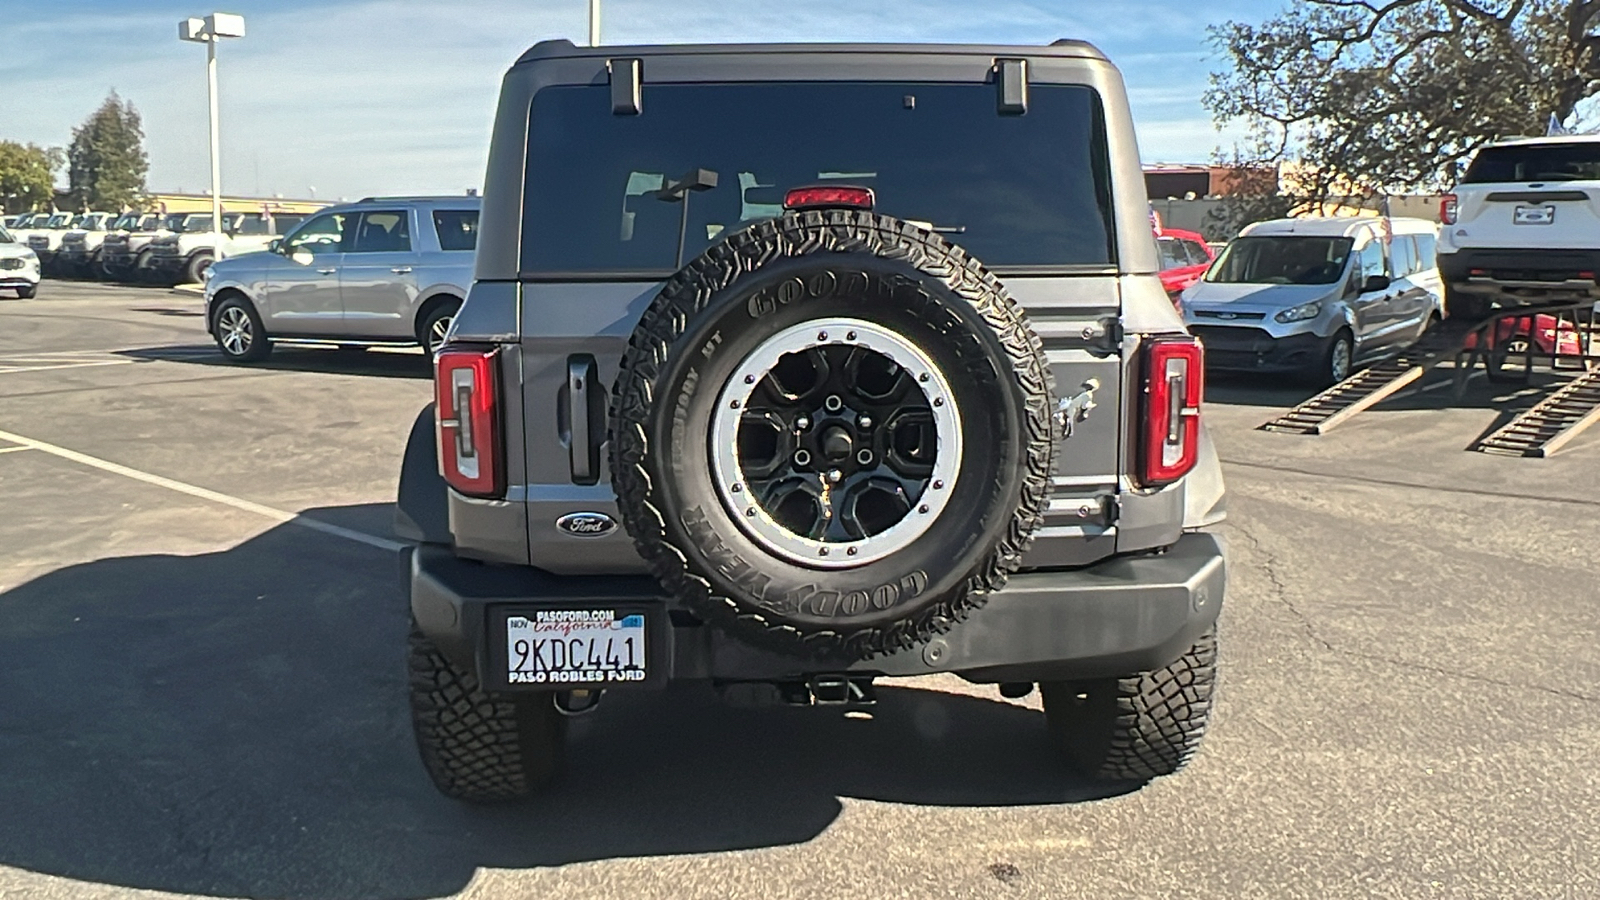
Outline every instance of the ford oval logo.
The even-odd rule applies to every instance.
[[[556,521],[556,528],[566,534],[578,537],[602,537],[610,534],[617,529],[618,523],[608,515],[596,512],[575,512],[563,516]]]

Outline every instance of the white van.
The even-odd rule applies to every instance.
[[[1221,369],[1302,373],[1321,385],[1340,382],[1358,366],[1395,354],[1417,341],[1433,321],[1443,316],[1443,288],[1436,262],[1438,227],[1424,219],[1340,217],[1273,220],[1248,226],[1220,255],[1202,279],[1183,293],[1181,303],[1189,329],[1204,342],[1208,366]]]

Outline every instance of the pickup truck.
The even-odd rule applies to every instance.
[[[290,214],[270,216],[259,213],[226,213],[223,217],[223,234],[211,231],[212,217],[208,214],[186,216],[183,229],[154,239],[148,244],[149,264],[142,270],[143,280],[161,284],[204,283],[206,271],[219,256],[228,257],[265,250],[282,234],[300,223],[304,216]]]

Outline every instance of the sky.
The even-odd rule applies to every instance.
[[[60,147],[113,88],[143,115],[151,191],[209,190],[204,46],[178,40],[177,21],[219,10],[245,15],[248,35],[219,45],[224,193],[347,200],[370,194],[453,193],[481,185],[499,80],[512,62],[536,41],[564,37],[581,43],[587,36],[587,0],[272,0],[215,7],[163,0],[120,2],[0,0],[6,51],[0,55],[0,138]],[[888,41],[1044,44],[1061,37],[1091,40],[1124,72],[1145,162],[1204,162],[1239,138],[1237,131],[1218,133],[1200,101],[1210,71],[1219,66],[1207,42],[1207,27],[1230,19],[1257,22],[1280,10],[1288,0],[704,0],[604,0],[602,43],[786,41]]]

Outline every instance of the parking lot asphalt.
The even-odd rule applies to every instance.
[[[1456,407],[1447,388],[1402,396],[1317,439],[1264,433],[1254,427],[1310,392],[1240,379],[1215,380],[1206,411],[1230,480],[1230,590],[1223,613],[1220,705],[1202,751],[1186,771],[1133,793],[1111,794],[1062,774],[1036,705],[949,678],[892,682],[869,717],[820,710],[728,710],[696,690],[617,696],[574,726],[568,776],[554,792],[527,804],[479,810],[441,799],[427,782],[410,737],[403,664],[406,613],[389,521],[403,438],[430,391],[426,362],[418,353],[281,350],[264,366],[227,366],[205,338],[197,294],[47,281],[37,300],[0,302],[0,897],[234,896],[260,898],[1185,897],[1588,897],[1600,895],[1600,564],[1591,550],[1600,503],[1600,428],[1551,460],[1494,459],[1464,449],[1528,397],[1474,382]]]

